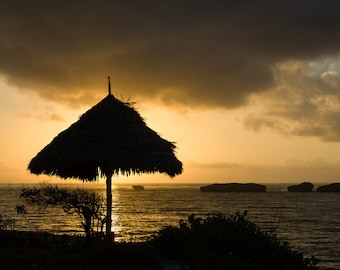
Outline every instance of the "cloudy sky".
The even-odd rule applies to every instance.
[[[218,182],[333,182],[340,181],[340,57],[340,2],[336,0],[295,0],[275,1],[271,0],[195,1],[88,1],[48,1],[38,0],[26,1],[6,0],[1,3],[0,16],[0,118],[1,130],[0,182],[42,181],[50,178],[33,176],[27,171],[28,161],[60,132],[77,120],[79,116],[107,95],[107,75],[111,76],[112,91],[117,98],[137,102],[136,107],[151,128],[177,145],[177,156],[184,164],[184,173],[171,180],[161,175],[130,177],[116,177],[115,181]]]

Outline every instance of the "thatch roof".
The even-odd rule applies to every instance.
[[[136,110],[128,103],[122,102],[110,94],[108,96],[81,116],[80,119],[52,140],[52,142],[39,152],[30,162],[28,168],[32,173],[37,174],[57,175],[62,178],[78,178],[82,180],[90,181],[95,180],[97,176],[101,173],[106,176],[119,173],[128,175],[132,174],[149,173],[159,172],[168,174],[172,177],[182,172],[182,164],[174,155],[175,144],[162,138],[154,131],[147,126],[142,118]]]

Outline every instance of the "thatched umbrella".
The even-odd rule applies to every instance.
[[[133,107],[131,103],[123,102],[115,98],[111,93],[109,77],[108,83],[109,93],[104,99],[81,116],[79,120],[57,136],[31,160],[28,166],[31,173],[38,174],[56,175],[62,178],[74,178],[86,181],[95,181],[99,175],[106,177],[107,213],[106,233],[107,239],[111,239],[111,209],[112,205],[111,182],[111,176],[121,174],[126,175],[158,172],[167,174],[172,177],[182,172],[182,164],[174,154],[175,144],[162,138],[153,130],[147,127],[143,119]]]

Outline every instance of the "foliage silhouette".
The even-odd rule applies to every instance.
[[[27,203],[48,207],[61,207],[67,214],[77,214],[79,217],[87,239],[89,242],[94,233],[94,229],[96,225],[96,231],[103,233],[103,228],[105,221],[104,210],[105,212],[103,197],[94,192],[79,188],[75,189],[59,188],[58,186],[44,183],[37,187],[29,188],[23,187],[19,195],[20,197],[25,199]]]
[[[242,213],[238,212],[228,217],[221,215],[214,216],[203,219],[190,215],[187,221],[180,220],[179,227],[169,226],[165,227],[153,238],[152,242],[164,258],[180,260],[185,263],[187,268],[192,269],[240,269],[245,270],[268,269],[316,269],[317,260],[313,257],[310,259],[304,259],[302,254],[292,250],[288,243],[280,241],[274,232],[267,232],[263,231],[252,222],[247,219],[247,212]]]
[[[13,230],[15,227],[15,219],[10,218],[5,215],[0,214],[0,231],[9,230]]]
[[[302,254],[292,251],[288,244],[280,241],[273,232],[263,232],[252,222],[247,219],[247,213],[237,213],[227,218],[221,215],[209,217],[205,219],[198,218],[193,215],[189,216],[187,221],[180,221],[179,227],[169,226],[162,229],[151,241],[128,243],[124,242],[107,245],[104,241],[98,242],[89,249],[84,243],[84,237],[78,236],[55,236],[41,232],[32,232],[0,231],[0,253],[1,269],[135,269],[151,269],[229,269],[256,270],[289,269],[293,270],[316,269],[314,257],[309,261],[303,258]]]
[[[20,204],[22,205],[17,205],[15,208],[18,214],[26,214],[27,212],[26,208],[24,204]]]

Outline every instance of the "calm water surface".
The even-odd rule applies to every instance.
[[[248,217],[264,230],[275,228],[280,239],[287,240],[297,250],[302,252],[307,256],[314,255],[323,261],[319,264],[325,269],[340,269],[340,193],[289,193],[285,191],[288,185],[267,185],[267,193],[200,193],[198,185],[145,185],[145,191],[135,191],[129,186],[117,186],[113,191],[113,228],[117,241],[139,241],[147,239],[165,225],[178,225],[180,219],[185,219],[192,213],[199,216],[207,216],[215,213],[232,214],[238,211],[248,211]],[[59,209],[36,209],[32,211],[29,207],[27,215],[18,215],[15,210],[15,206],[22,203],[17,195],[21,185],[0,185],[0,213],[16,219],[16,230],[36,230],[57,233],[78,234],[82,233],[77,216],[69,216]],[[105,195],[105,186],[99,185],[92,188]]]

